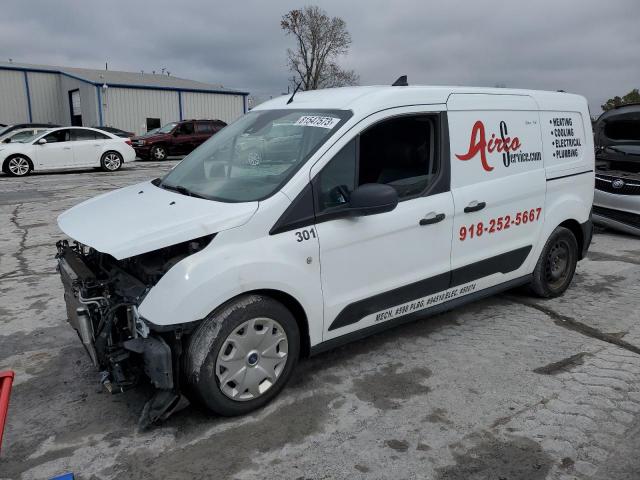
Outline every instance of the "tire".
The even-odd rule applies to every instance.
[[[537,262],[530,287],[537,296],[544,298],[558,297],[564,293],[570,284],[576,269],[578,257],[578,244],[574,235],[569,229],[562,227],[557,227],[552,233],[546,243]]]
[[[166,160],[167,156],[167,151],[165,146],[161,145],[156,145],[151,148],[149,156],[151,160],[160,161]]]
[[[280,303],[268,297],[259,295],[244,295],[225,304],[200,324],[189,340],[185,355],[184,370],[189,388],[188,396],[201,402],[211,411],[222,416],[242,415],[266,405],[282,390],[290,378],[298,359],[300,348],[299,330],[295,319],[289,310]],[[268,342],[264,334],[272,337]]]
[[[30,159],[23,155],[15,155],[8,158],[3,166],[3,168],[8,175],[15,177],[22,177],[28,175],[33,169],[33,165]]]
[[[122,167],[123,161],[123,157],[117,152],[113,151],[109,151],[104,153],[101,159],[101,167],[103,171],[108,172],[114,172],[118,170]]]

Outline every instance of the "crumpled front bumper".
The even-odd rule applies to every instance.
[[[157,389],[172,389],[174,385],[174,375],[173,368],[174,352],[162,335],[150,331],[146,322],[137,314],[137,305],[124,303],[112,292],[109,280],[100,279],[84,260],[83,255],[77,246],[73,247],[64,242],[58,242],[58,269],[64,289],[64,298],[66,306],[68,321],[76,331],[94,366],[103,371],[104,383],[111,391],[121,391],[136,384],[141,369]],[[119,328],[118,323],[110,320],[118,312],[125,321],[129,334],[122,338],[122,331],[115,335],[113,329]],[[113,341],[113,337],[118,337],[118,342]]]

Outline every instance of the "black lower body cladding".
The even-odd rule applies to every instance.
[[[585,257],[587,253],[592,240],[593,234],[593,222],[590,214],[588,221],[584,222],[580,226],[582,233],[582,246],[579,259],[581,259]]]

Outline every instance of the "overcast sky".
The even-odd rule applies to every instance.
[[[208,0],[168,1],[70,1],[4,0],[0,17],[0,60],[93,68],[103,68],[106,60],[111,70],[150,71],[166,67],[173,75],[246,90],[264,99],[287,90],[286,48],[293,43],[280,29],[279,20],[286,11],[315,2],[331,15],[343,17],[353,38],[351,51],[340,63],[359,72],[361,84],[389,84],[399,75],[407,73],[411,84],[495,86],[557,90],[561,89],[587,96],[593,114],[600,112],[600,105],[608,98],[640,87],[640,0],[621,0],[437,1],[415,0],[321,1],[317,2],[252,0],[229,2]]]

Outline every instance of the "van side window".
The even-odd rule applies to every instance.
[[[395,188],[401,200],[418,196],[433,183],[438,173],[438,162],[436,145],[435,122],[433,116],[419,115],[390,119],[377,124],[363,132],[346,145],[324,168],[318,176],[316,185],[320,212],[348,203],[349,197],[355,186],[370,183],[378,183],[387,184]]]
[[[636,126],[638,125],[637,121],[621,119],[621,120],[608,121],[604,120],[605,124],[604,129],[605,136],[614,140],[623,140],[640,141],[640,129]]]
[[[437,164],[434,153],[435,149],[434,121],[428,116],[411,116],[391,119],[378,124],[363,132],[360,137],[359,172],[358,184],[373,183],[387,184],[394,187],[397,191],[400,199],[416,196],[423,192],[434,180],[437,172]]]

